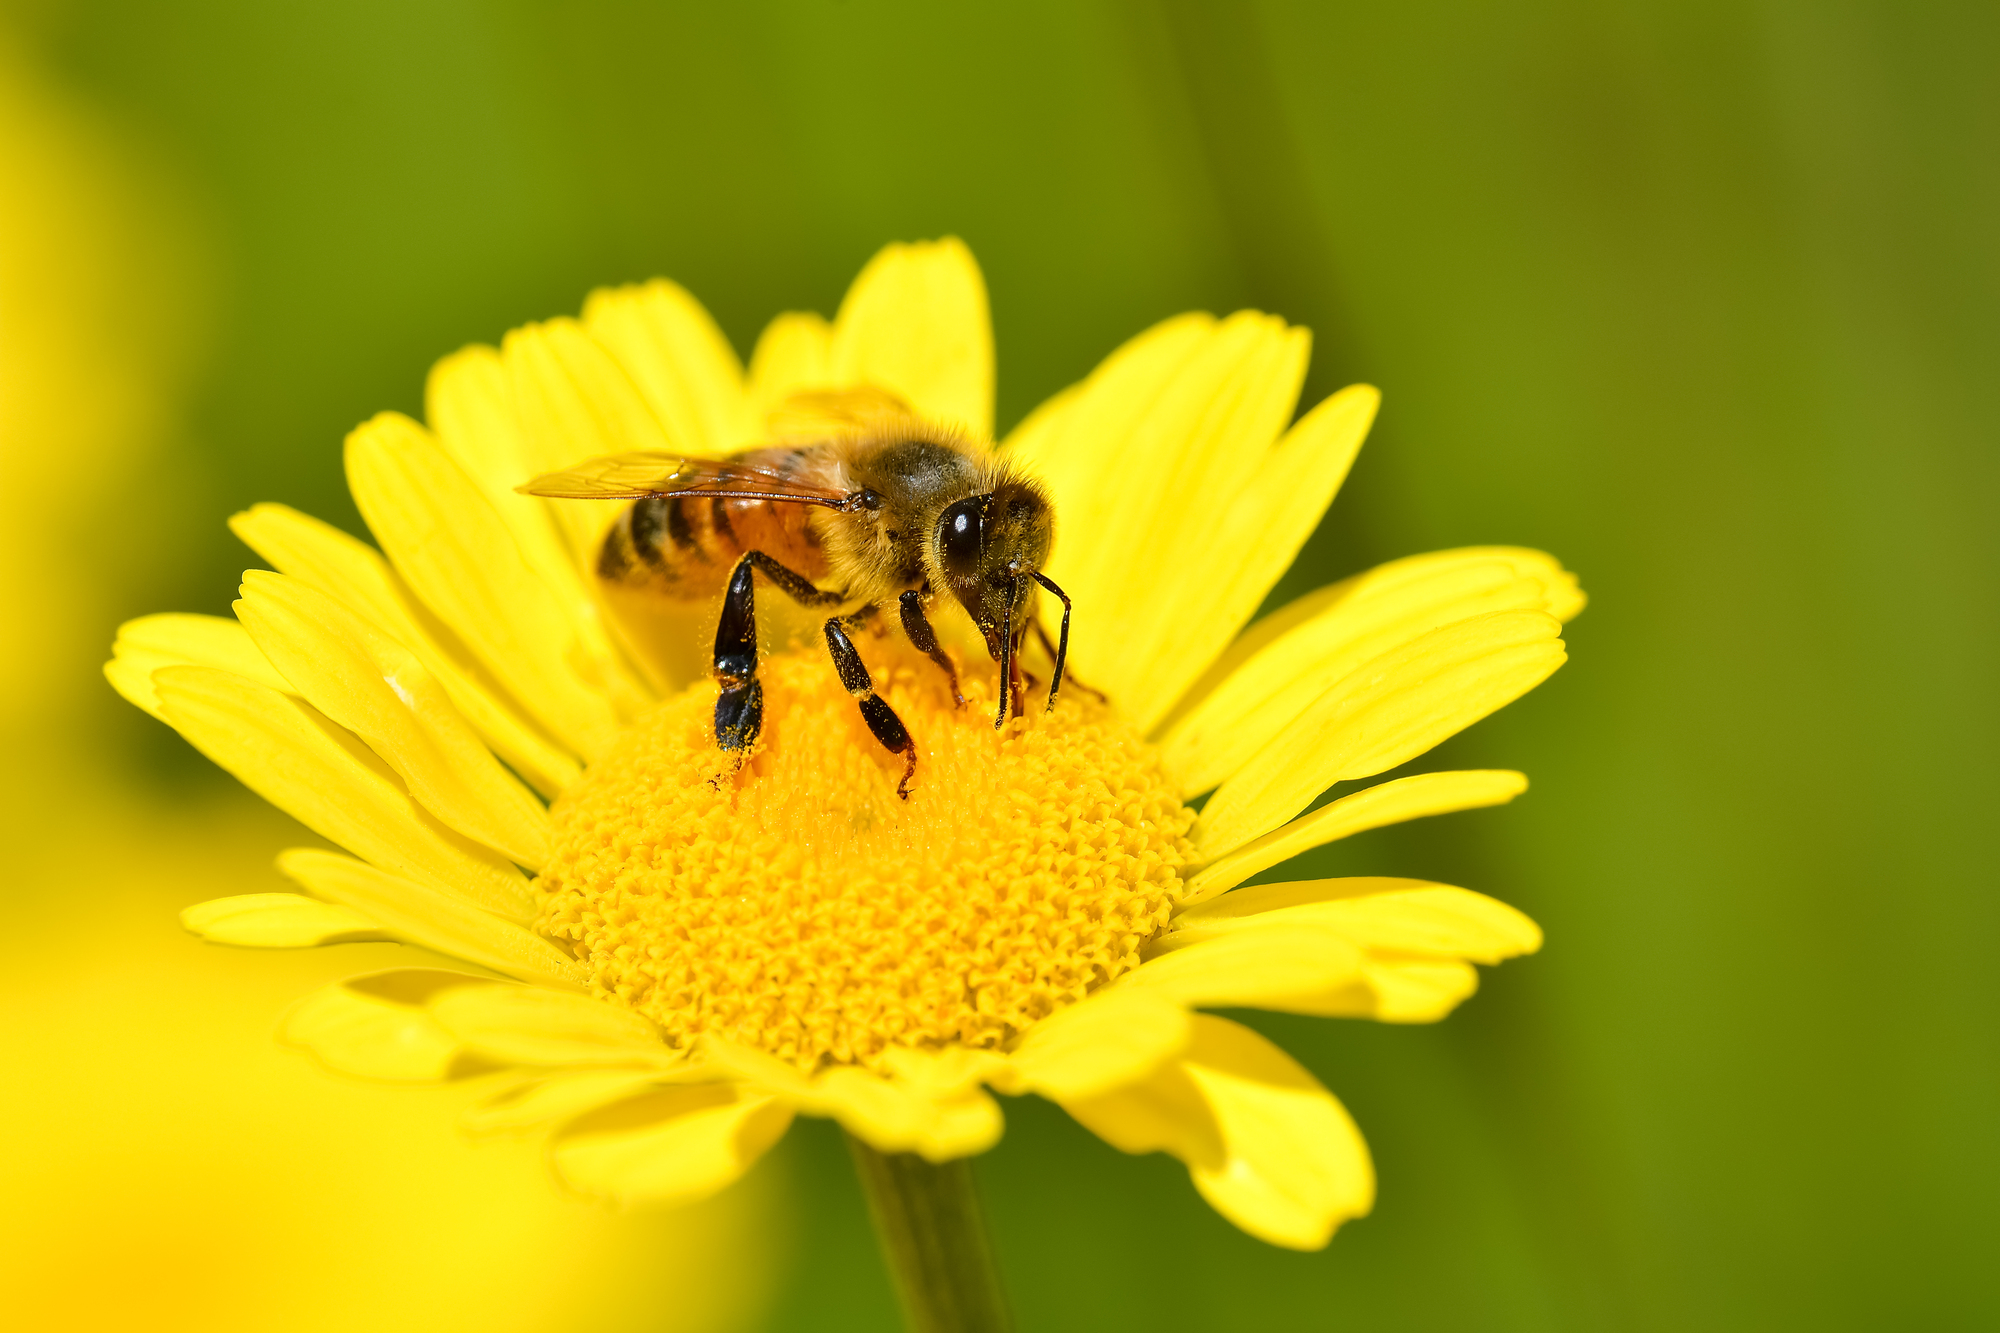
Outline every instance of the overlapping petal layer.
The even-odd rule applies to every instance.
[[[1216,1016],[1197,1015],[1192,1040],[1181,1057],[1143,1081],[1098,1097],[1064,1103],[1071,1114],[1108,1142],[1128,1152],[1166,1151],[1186,1162],[1198,1190],[1221,1213],[1254,1236],[1291,1248],[1315,1249],[1324,1245],[1341,1221],[1367,1214],[1373,1203],[1375,1177],[1364,1141],[1342,1105],[1305,1070],[1255,1031]]]
[[[391,768],[352,735],[301,700],[233,674],[207,667],[179,666],[158,669],[152,677],[163,717],[202,752],[273,804],[322,835],[386,869],[418,879],[524,924],[533,917],[527,878],[501,855],[446,827],[414,800]]]
[[[259,893],[206,901],[187,908],[180,915],[185,929],[213,942],[247,947],[303,948],[338,942],[387,939],[390,934],[372,917],[333,902],[294,893]]]
[[[232,531],[276,569],[333,596],[410,650],[443,685],[460,711],[502,759],[546,797],[561,791],[582,771],[578,759],[544,734],[458,641],[417,598],[374,549],[320,521],[279,505],[263,504],[232,518]]]
[[[1536,610],[1564,621],[1581,609],[1574,578],[1542,553],[1501,548],[1476,548],[1399,560],[1296,601],[1258,625],[1227,654],[1215,685],[1184,706],[1161,736],[1162,747],[1185,775],[1190,794],[1210,790],[1243,766],[1258,750],[1298,723],[1311,706],[1346,677],[1434,630],[1492,612]]]
[[[159,700],[152,673],[167,666],[200,666],[217,668],[282,692],[294,692],[289,681],[272,666],[239,622],[216,617],[167,612],[140,618],[121,625],[113,648],[114,658],[105,666],[106,676],[123,697],[156,717],[161,717]]]
[[[574,611],[533,571],[503,519],[423,427],[397,414],[383,414],[356,430],[347,441],[347,472],[354,499],[396,570],[426,606],[474,653],[480,664],[558,743],[587,760],[608,747],[620,728],[620,718],[610,696],[611,681],[578,640]]]
[[[1348,795],[1292,821],[1230,853],[1213,858],[1188,880],[1182,899],[1183,907],[1199,903],[1305,851],[1367,830],[1421,818],[1505,803],[1527,789],[1526,777],[1510,770],[1434,772],[1395,780]]]
[[[332,598],[286,576],[250,570],[236,612],[254,642],[295,691],[332,720],[357,735],[400,776],[414,797],[446,825],[533,870],[546,860],[549,831],[546,808],[497,761],[414,654]]]
[[[1064,525],[1051,571],[1091,616],[1079,618],[1071,651],[1080,675],[1110,692],[1141,729],[1150,729],[1222,652],[1293,558],[1344,478],[1373,417],[1377,395],[1364,385],[1332,397],[1287,430],[1303,378],[1309,337],[1273,317],[1246,312],[1222,320],[1192,314],[1163,322],[1115,351],[1087,380],[1027,418],[1006,445],[1050,486]]]
[[[318,897],[368,917],[387,936],[527,981],[571,987],[581,986],[583,977],[574,960],[540,935],[474,903],[349,857],[312,849],[296,849],[280,854],[278,870]]]
[[[673,449],[697,456],[726,453],[757,441],[758,424],[749,416],[742,366],[732,346],[700,303],[679,286],[660,279],[641,285],[594,292],[584,305],[583,328],[619,362],[646,403]]]
[[[1195,836],[1198,847],[1211,858],[1234,850],[1299,812],[1334,783],[1372,776],[1410,760],[1533,688],[1560,666],[1565,658],[1558,621],[1540,610],[1494,612],[1432,630],[1339,680],[1220,785],[1202,812]]]

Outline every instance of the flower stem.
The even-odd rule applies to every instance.
[[[911,1333],[1007,1333],[1012,1328],[968,1160],[964,1158],[936,1165],[914,1154],[883,1154],[849,1133],[847,1139]]]

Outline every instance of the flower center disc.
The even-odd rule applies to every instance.
[[[1139,947],[1165,924],[1178,895],[1192,817],[1152,749],[1109,707],[1071,688],[1052,714],[1031,694],[1030,716],[993,730],[995,670],[983,660],[969,664],[965,707],[954,709],[938,668],[886,639],[864,643],[880,691],[905,722],[920,751],[910,800],[895,795],[904,762],[874,741],[824,654],[802,649],[768,656],[759,669],[765,692],[764,735],[741,772],[715,748],[709,728],[716,688],[705,682],[663,702],[555,802],[556,851],[540,879],[543,933],[569,943],[601,991],[656,1021],[676,1047],[710,1032],[810,1068],[823,1060],[874,1064],[885,1046],[995,1045],[1139,963]]]

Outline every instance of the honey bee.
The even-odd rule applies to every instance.
[[[1031,626],[1054,658],[1047,706],[1053,708],[1063,681],[1071,601],[1042,571],[1053,543],[1055,510],[1043,485],[1014,466],[944,430],[899,417],[857,433],[711,459],[637,452],[596,459],[518,487],[525,494],[562,499],[631,500],[602,540],[595,569],[602,582],[667,604],[698,602],[723,595],[711,666],[720,688],[714,711],[714,741],[723,752],[746,752],[762,730],[763,696],[757,677],[756,574],[808,608],[859,607],[824,620],[823,633],[835,669],[877,741],[906,761],[897,794],[908,800],[917,749],[901,719],[878,694],[849,632],[871,622],[892,600],[909,641],[947,674],[955,704],[964,705],[953,661],[943,652],[927,612],[939,590],[949,593],[979,630],[1000,674],[995,729],[1023,710],[1021,648]],[[1037,585],[1061,599],[1064,608],[1058,642],[1052,646],[1032,613]]]

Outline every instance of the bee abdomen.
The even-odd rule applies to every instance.
[[[610,582],[647,587],[676,599],[700,599],[718,591],[734,563],[747,549],[759,549],[813,578],[823,561],[801,505],[694,495],[646,497],[631,504],[607,533],[598,558],[598,576]]]
[[[695,544],[692,531],[676,499],[655,496],[643,498],[633,504],[628,515],[631,543],[636,553],[651,566],[660,567],[664,559],[662,548],[670,543],[672,548],[683,550],[691,549]]]

